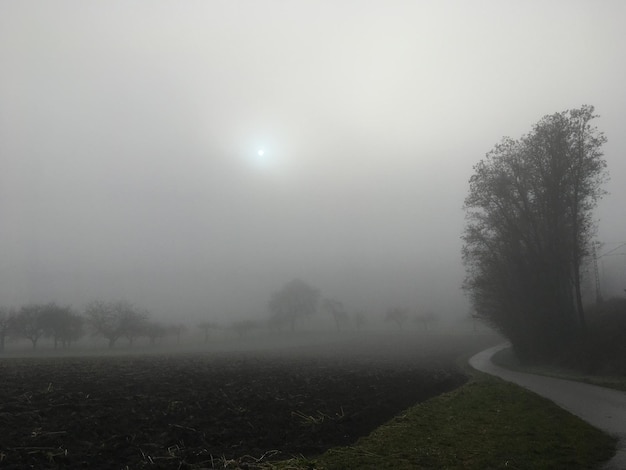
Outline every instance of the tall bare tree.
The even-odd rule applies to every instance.
[[[463,254],[467,275],[465,286],[479,315],[507,336],[522,359],[530,361],[547,357],[583,332],[586,324],[581,291],[581,268],[584,258],[589,254],[595,230],[592,211],[604,193],[602,186],[607,177],[606,166],[601,149],[607,138],[590,124],[595,117],[593,106],[584,106],[579,109],[549,115],[540,120],[529,134],[518,140],[506,138],[475,166],[465,204],[467,223],[464,234]]]

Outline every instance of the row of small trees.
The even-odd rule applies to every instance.
[[[25,306],[18,310],[0,308],[0,351],[4,350],[7,337],[13,336],[28,339],[35,349],[41,337],[51,337],[54,341],[55,348],[60,344],[65,348],[82,336],[84,331],[84,318],[76,313],[69,307],[61,307],[53,303],[42,305],[36,304]]]
[[[25,305],[18,310],[12,309],[0,308],[0,351],[4,351],[6,340],[10,337],[26,339],[32,343],[32,348],[36,349],[40,338],[52,338],[55,350],[58,346],[66,348],[87,334],[103,337],[111,349],[120,338],[126,338],[131,346],[137,337],[147,337],[152,345],[159,339],[169,335],[175,335],[179,341],[184,326],[180,324],[165,324],[151,319],[149,312],[135,308],[132,304],[124,301],[109,302],[93,301],[87,307],[82,315],[68,306],[60,306],[54,303]]]
[[[0,308],[0,351],[4,350],[7,337],[28,339],[35,350],[40,338],[52,338],[55,350],[59,346],[66,348],[87,334],[103,338],[111,349],[123,337],[131,347],[137,338],[147,338],[152,345],[166,336],[176,336],[178,342],[186,327],[181,324],[166,324],[151,319],[149,311],[139,309],[125,301],[92,301],[80,314],[68,306],[59,306],[55,303],[26,305],[17,310]],[[250,319],[233,321],[229,326],[223,327],[214,321],[203,321],[196,325],[202,332],[207,343],[212,331],[220,329],[230,331],[241,337],[254,330],[267,328],[271,331],[280,331],[285,328],[294,331],[297,319],[309,317],[320,310],[332,315],[337,331],[352,328],[361,329],[366,323],[365,315],[359,311],[350,315],[340,301],[321,297],[320,291],[301,280],[295,279],[273,293],[268,304],[270,315],[266,322]],[[410,316],[407,309],[396,308],[388,311],[384,319],[402,328]],[[437,319],[433,314],[426,313],[413,317],[417,322],[421,322],[426,328]]]
[[[411,315],[407,308],[397,307],[388,309],[385,315],[384,321],[394,323],[400,328],[404,327],[411,317],[414,322],[420,324],[424,330],[429,330],[433,325],[439,321],[439,317],[434,312],[428,311],[418,313]]]
[[[332,315],[337,330],[347,329],[352,323],[359,330],[365,323],[365,317],[362,313],[358,312],[351,316],[346,310],[341,302],[336,300],[322,297],[320,291],[299,279],[294,279],[286,284],[279,290],[273,293],[268,303],[268,308],[270,312],[269,327],[273,330],[281,330],[286,327],[294,332],[296,321],[300,318],[310,317],[320,309]]]
[[[138,309],[128,302],[124,301],[109,302],[95,301],[88,305],[85,311],[85,315],[94,334],[102,337],[107,340],[108,345],[111,349],[120,338],[126,338],[131,346],[138,337],[145,337],[149,339],[150,344],[155,344],[157,340],[169,335],[176,336],[178,343],[185,328],[183,324],[165,324],[151,319],[148,311]]]
[[[350,315],[346,310],[342,302],[327,298],[322,298],[319,291],[301,280],[296,279],[286,284],[271,296],[268,306],[271,313],[270,320],[270,327],[279,330],[287,325],[293,332],[297,318],[307,318],[320,309],[328,313],[333,317],[337,330],[345,329],[351,324],[358,329],[362,328],[365,323],[365,315],[360,312]],[[401,329],[411,317],[408,309],[398,307],[389,309],[384,316],[384,321],[394,323]],[[415,322],[421,324],[426,330],[439,320],[435,312],[425,311],[412,316]]]

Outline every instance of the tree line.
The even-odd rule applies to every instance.
[[[0,352],[5,349],[6,340],[11,337],[25,339],[31,342],[32,348],[36,349],[41,338],[49,338],[53,340],[54,348],[67,348],[88,334],[104,338],[111,349],[120,338],[125,338],[131,346],[138,337],[147,337],[151,345],[165,336],[176,336],[178,340],[185,327],[181,324],[167,324],[151,319],[149,312],[137,308],[125,301],[115,301],[111,302],[95,301],[87,305],[82,314],[67,306],[60,306],[55,303],[25,305],[18,309],[0,308]]]
[[[338,331],[352,326],[359,330],[365,325],[366,321],[365,315],[361,312],[356,312],[350,315],[341,301],[322,297],[319,290],[299,279],[295,279],[287,283],[279,290],[273,293],[268,303],[268,308],[271,313],[269,322],[272,327],[277,329],[288,328],[293,332],[297,319],[310,317],[314,313],[321,310],[331,315]],[[411,315],[408,308],[394,307],[387,310],[383,318],[384,322],[396,324],[400,329],[404,328]],[[426,331],[439,321],[438,315],[430,310],[413,314],[414,322],[420,324]]]
[[[35,350],[42,338],[51,339],[55,348],[66,349],[85,336],[101,337],[111,349],[123,338],[131,347],[139,337],[147,339],[152,346],[167,336],[176,338],[176,343],[180,342],[181,335],[188,330],[183,323],[164,323],[151,318],[150,312],[136,307],[127,301],[97,301],[90,302],[80,314],[70,306],[60,306],[55,303],[25,305],[18,309],[0,308],[0,351],[4,351],[7,338],[29,340]],[[337,331],[363,328],[367,322],[365,314],[361,312],[349,313],[342,302],[321,296],[320,290],[299,279],[294,279],[272,294],[267,304],[269,316],[264,320],[250,318],[235,320],[226,325],[208,319],[195,324],[203,334],[204,342],[208,342],[213,331],[218,330],[228,331],[242,338],[254,330],[267,329],[271,332],[294,331],[298,322],[320,311],[330,315]],[[402,330],[411,316],[408,309],[397,307],[389,309],[383,317],[384,322],[396,324]],[[432,311],[414,314],[412,319],[426,330],[440,319]]]
[[[505,137],[474,168],[464,206],[467,222],[463,236],[463,258],[467,273],[465,285],[477,315],[492,325],[510,340],[517,355],[526,362],[542,361],[560,354],[585,335],[587,330],[586,302],[583,297],[582,284],[585,264],[591,259],[596,227],[593,212],[599,200],[604,194],[603,185],[608,176],[602,150],[607,138],[592,123],[596,116],[592,105],[545,116],[532,128],[531,132],[517,140]]]

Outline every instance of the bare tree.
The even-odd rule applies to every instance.
[[[54,347],[56,350],[60,341],[63,348],[67,347],[73,342],[79,339],[83,333],[83,318],[74,312],[69,306],[65,307],[57,306],[54,302],[44,306],[41,320],[44,327],[44,333],[46,337],[52,337],[54,342]]]
[[[147,317],[147,313],[138,311],[129,303],[125,301],[110,302],[94,301],[89,304],[85,310],[85,314],[96,335],[104,337],[108,342],[109,348],[112,348],[119,338],[126,336],[131,344],[134,338],[139,335]]]
[[[416,314],[414,318],[417,323],[420,323],[425,331],[428,331],[430,326],[431,326],[439,320],[439,318],[434,312],[430,311],[421,312]]]
[[[546,116],[533,128],[532,132],[519,140],[505,139],[475,166],[465,206],[468,221],[464,235],[463,257],[467,272],[465,287],[478,314],[507,337],[522,360],[533,361],[550,357],[568,342],[585,332],[586,324],[581,291],[581,264],[589,254],[594,233],[593,209],[604,192],[602,186],[607,177],[605,161],[600,150],[607,138],[590,124],[595,117],[593,106],[584,106],[578,109]]]
[[[386,312],[385,317],[385,322],[392,322],[396,324],[400,329],[404,326],[408,318],[408,310],[405,308],[395,307],[397,308],[391,308]]]
[[[360,311],[354,313],[353,317],[355,325],[357,329],[357,330],[361,330],[365,325],[367,321],[364,313]]]
[[[208,343],[211,329],[212,330],[214,330],[219,328],[219,326],[217,322],[209,321],[205,321],[198,323],[197,327],[203,331],[204,333],[204,343]]]
[[[168,332],[176,337],[176,344],[180,344],[181,337],[183,333],[187,331],[187,327],[184,324],[180,323],[175,323],[168,326]]]
[[[249,332],[259,328],[260,326],[258,321],[247,319],[245,320],[240,320],[233,322],[230,328],[233,331],[240,337],[242,337],[249,333]]]
[[[45,319],[43,315],[46,309],[46,305],[36,304],[30,304],[32,305],[23,306],[13,320],[13,331],[18,335],[31,341],[33,349],[36,349],[39,339],[44,335],[46,330]]]
[[[326,311],[331,314],[334,320],[337,331],[341,330],[348,326],[350,319],[348,313],[344,309],[343,304],[339,301],[331,299],[323,299],[321,303],[322,308]]]
[[[151,345],[155,345],[158,340],[166,336],[167,332],[167,327],[160,322],[154,321],[146,321],[143,328],[143,332],[148,339]]]
[[[319,301],[320,295],[319,291],[298,278],[286,284],[283,288],[272,295],[268,305],[269,309],[272,313],[275,321],[281,323],[285,323],[290,325],[291,331],[295,331],[295,323],[298,318],[305,318],[310,316],[316,312]]]
[[[280,316],[275,313],[272,313],[267,320],[266,325],[271,333],[280,333],[287,324],[286,318]]]
[[[123,336],[128,339],[129,346],[133,346],[135,339],[146,334],[146,329],[148,324],[149,312],[145,311],[141,311],[131,307],[123,312],[121,312],[121,322],[123,330]]]
[[[5,348],[5,344],[7,336],[9,335],[14,325],[14,319],[16,315],[15,310],[11,309],[0,307],[0,352],[3,352]]]

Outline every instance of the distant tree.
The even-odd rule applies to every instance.
[[[73,342],[79,339],[83,333],[83,318],[72,310],[71,307],[63,307],[57,306],[54,302],[44,306],[41,316],[41,321],[44,327],[44,336],[53,338],[55,350],[60,342],[63,348],[67,347]]]
[[[104,337],[108,342],[109,348],[112,348],[119,338],[126,336],[132,344],[133,339],[139,335],[147,317],[147,313],[136,310],[130,303],[123,301],[112,302],[94,301],[89,304],[85,310],[85,314],[95,334]]]
[[[142,336],[146,335],[150,314],[146,311],[141,311],[131,307],[122,314],[121,318],[121,322],[123,330],[123,336],[128,339],[129,346],[133,346],[135,339]]]
[[[94,335],[99,335],[108,340],[108,345],[111,349],[122,334],[121,322],[117,310],[115,303],[99,301],[93,301],[86,306],[85,315],[88,319],[89,323],[93,329]]]
[[[168,326],[168,332],[172,335],[176,337],[176,344],[180,344],[181,337],[184,332],[187,331],[187,327],[184,324],[180,323],[173,323]]]
[[[430,311],[421,312],[416,314],[414,318],[417,323],[420,323],[425,331],[428,331],[430,326],[431,326],[439,320],[439,318],[434,312]]]
[[[45,334],[46,328],[44,313],[47,306],[40,304],[31,304],[21,308],[13,320],[13,330],[15,334],[31,341],[33,349],[36,349],[39,339]]]
[[[0,352],[3,352],[5,348],[5,344],[7,336],[11,333],[12,328],[14,324],[14,319],[16,315],[15,310],[11,309],[0,307]]]
[[[160,322],[154,321],[146,321],[143,327],[143,334],[148,338],[151,345],[155,345],[157,341],[161,339],[166,336],[167,332],[167,327]]]
[[[286,326],[288,322],[286,317],[282,317],[276,314],[277,313],[272,313],[267,320],[266,324],[271,333],[280,333],[285,326]]]
[[[323,299],[321,303],[322,309],[331,314],[334,320],[336,326],[337,332],[348,326],[350,320],[349,316],[345,310],[343,304],[339,301],[331,299]]]
[[[81,315],[73,311],[70,317],[69,317],[66,325],[60,337],[61,343],[63,348],[69,347],[73,343],[77,341],[84,336],[85,332],[85,318]]]
[[[397,307],[395,308],[391,308],[386,312],[385,317],[385,322],[392,322],[396,324],[398,328],[402,328],[405,324],[409,316],[407,308],[401,308]]]
[[[592,105],[547,116],[535,125],[531,133],[518,140],[506,138],[475,166],[465,206],[467,223],[463,237],[463,257],[467,273],[465,287],[478,314],[510,340],[520,359],[529,363],[551,357],[585,331],[586,323],[581,290],[581,268],[584,258],[589,255],[595,228],[592,211],[604,193],[602,186],[607,177],[606,166],[601,149],[607,138],[590,124],[595,117]]]
[[[248,319],[246,320],[241,320],[233,322],[230,328],[233,331],[240,337],[242,337],[249,333],[249,332],[259,328],[260,326],[258,321]]]
[[[302,318],[309,317],[317,311],[320,295],[319,291],[298,278],[286,284],[283,288],[272,295],[268,305],[268,307],[276,322],[289,324],[291,331],[295,331],[295,323],[298,318]]]
[[[361,330],[365,325],[367,321],[364,313],[359,311],[354,314],[354,322],[357,329],[357,330]]]
[[[218,329],[219,326],[217,322],[209,321],[205,321],[198,323],[197,327],[203,331],[204,335],[204,342],[208,344],[210,333],[210,331],[213,330]]]

